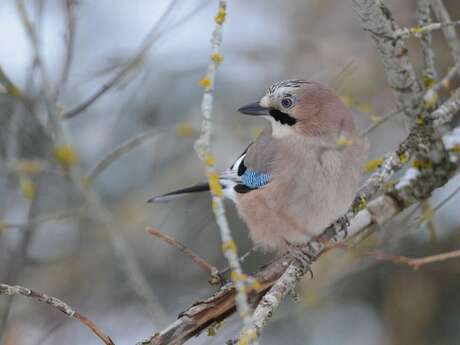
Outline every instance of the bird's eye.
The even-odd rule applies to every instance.
[[[281,100],[281,104],[283,108],[288,109],[292,107],[294,103],[294,101],[292,97],[285,97]]]

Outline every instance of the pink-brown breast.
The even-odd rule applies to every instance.
[[[367,141],[353,135],[351,145],[341,148],[337,147],[334,138],[316,137],[300,137],[296,135],[285,139],[276,139],[276,156],[272,163],[271,179],[269,184],[260,189],[237,195],[237,207],[239,214],[248,226],[251,238],[256,244],[260,244],[266,249],[284,250],[286,242],[295,243],[304,243],[314,235],[318,234],[334,220],[348,209],[359,186],[362,168],[367,157]]]

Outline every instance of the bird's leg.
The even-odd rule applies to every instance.
[[[310,273],[312,280],[313,278],[313,272],[311,268],[311,265],[313,261],[313,257],[307,252],[306,248],[302,245],[300,245],[294,244],[286,240],[284,240],[284,241],[286,245],[288,254],[301,265],[302,268]]]

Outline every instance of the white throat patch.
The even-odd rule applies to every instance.
[[[295,133],[294,129],[290,126],[286,124],[282,124],[274,119],[273,117],[269,116],[264,116],[266,119],[270,121],[272,128],[272,133],[273,137],[278,138],[278,139],[287,137],[287,136],[295,134]]]

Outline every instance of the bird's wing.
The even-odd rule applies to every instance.
[[[246,192],[263,187],[270,182],[270,173],[272,164],[274,157],[274,151],[271,144],[272,137],[270,128],[265,129],[255,141],[249,145],[246,149],[237,159],[230,168],[224,171],[221,175],[221,181],[231,181],[235,183],[234,188],[236,192]]]

